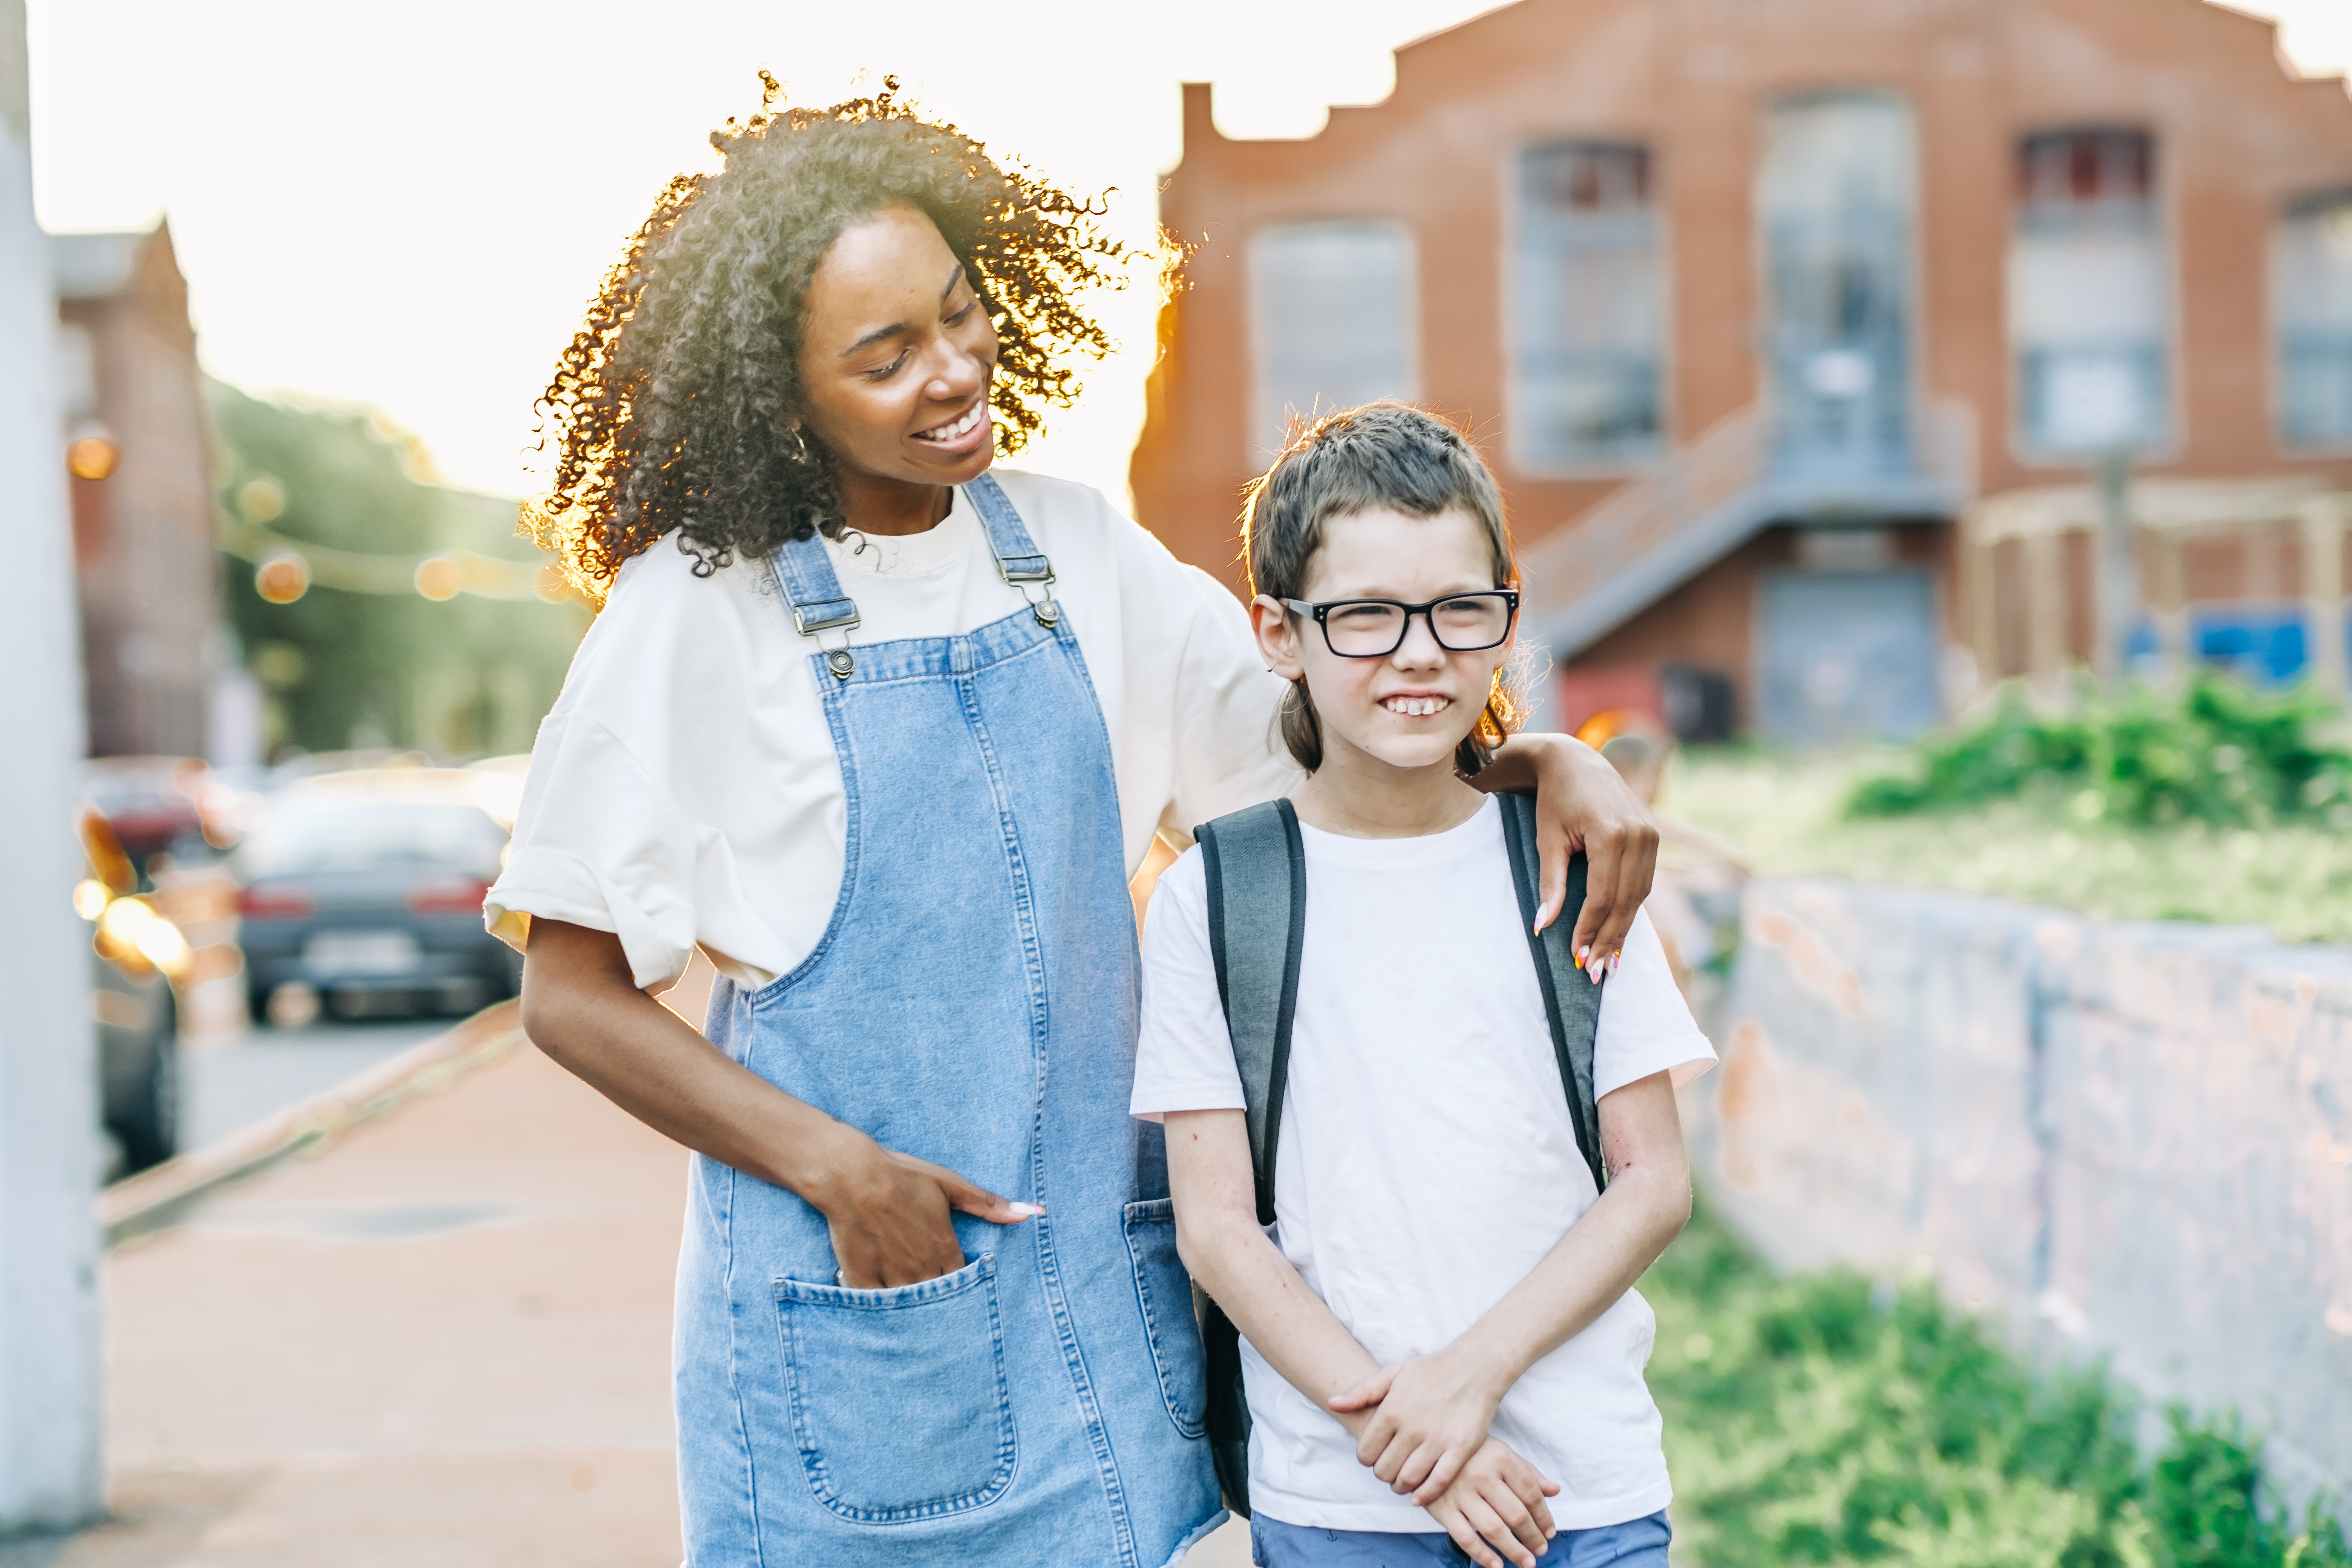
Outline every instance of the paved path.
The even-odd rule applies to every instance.
[[[183,1148],[196,1150],[228,1137],[257,1121],[325,1091],[452,1026],[448,1019],[404,1019],[355,1022],[324,1021],[294,1029],[241,1027],[231,1033],[184,1040],[181,1059],[181,1133]]]
[[[0,1568],[669,1568],[679,1557],[667,1366],[672,1279],[684,1194],[684,1153],[521,1044],[463,1077],[197,1203],[174,1227],[130,1241],[109,1257],[110,1522],[64,1542],[0,1544]],[[1234,1568],[1248,1562],[1246,1538],[1236,1526],[1193,1552],[1187,1568]]]
[[[322,1568],[323,1564],[551,1565],[587,1568],[674,1564],[678,1557],[667,1362],[672,1272],[681,1215],[684,1154],[522,1045],[455,1084],[206,1200],[179,1226],[118,1248],[109,1262],[110,1470],[114,1522],[77,1537],[54,1556],[54,1568]]]

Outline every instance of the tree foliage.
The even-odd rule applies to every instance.
[[[245,659],[269,691],[272,752],[391,745],[463,754],[527,749],[537,720],[554,699],[588,616],[577,604],[484,599],[465,594],[436,603],[412,590],[362,594],[315,584],[292,604],[269,604],[257,592],[253,565],[232,558],[225,574],[226,612]],[[516,532],[517,503],[432,483],[429,465],[414,442],[362,412],[287,406],[215,383],[208,385],[221,506],[296,542],[387,557],[394,564],[452,548],[530,563],[541,558]]]
[[[2193,821],[2234,827],[2311,821],[2340,831],[2352,827],[2352,756],[2340,704],[2309,686],[2276,695],[2259,692],[2215,672],[2200,670],[2177,689],[2137,687],[2116,698],[2092,698],[2073,712],[2039,712],[2014,685],[1981,718],[1921,742],[1906,772],[1866,780],[1848,802],[1854,816],[1890,816],[2041,794],[2063,794],[2070,810],[2085,821],[2105,816],[2141,826]]]

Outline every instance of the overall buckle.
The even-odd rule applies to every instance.
[[[1040,626],[1050,629],[1058,626],[1058,606],[1049,591],[1055,580],[1048,557],[1041,554],[998,558],[997,563],[1002,580],[1021,593]]]
[[[854,602],[845,599],[811,602],[807,606],[795,603],[790,606],[795,629],[801,636],[816,637],[826,631],[839,631],[845,635],[844,646],[823,649],[828,671],[839,680],[847,680],[855,672],[855,659],[845,641],[846,631],[860,625],[860,617]],[[827,612],[812,616],[809,611]]]

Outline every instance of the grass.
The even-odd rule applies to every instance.
[[[2260,1443],[2228,1417],[2206,1426],[2171,1411],[2168,1446],[2145,1463],[2131,1439],[2136,1405],[2095,1371],[2034,1375],[1923,1282],[1898,1288],[1848,1271],[1776,1277],[1704,1212],[1642,1282],[1659,1321],[1648,1382],[1665,1417],[1665,1449],[1676,1489],[1676,1562],[1713,1568],[1897,1563],[1930,1568],[2352,1568],[2352,1552],[2324,1501],[2296,1519],[2269,1497],[2260,1476]]]
[[[2091,790],[2029,786],[2013,796],[1886,816],[1850,816],[1847,805],[1868,782],[1906,765],[1912,754],[1885,748],[1801,757],[1738,746],[1693,749],[1676,755],[1663,800],[1665,809],[1735,845],[1761,871],[1834,874],[1856,879],[1946,887],[2060,906],[2099,919],[2178,919],[2266,925],[2283,941],[2352,942],[2352,834],[2326,820],[2230,826],[2195,819],[2145,826],[2108,814]]]

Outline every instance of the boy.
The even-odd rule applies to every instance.
[[[1334,414],[1291,445],[1254,491],[1244,525],[1260,652],[1293,686],[1281,732],[1308,777],[1294,796],[1308,895],[1276,1162],[1273,1233],[1257,1226],[1244,1096],[1211,952],[1205,876],[1197,847],[1161,877],[1147,921],[1135,1113],[1164,1121],[1180,1248],[1190,1271],[1244,1335],[1254,1561],[1267,1567],[1474,1561],[1483,1564],[1665,1563],[1669,1490],[1657,1413],[1642,1379],[1655,1322],[1632,1285],[1687,1221],[1690,1191],[1672,1082],[1713,1062],[1644,918],[1619,954],[1578,956],[1603,994],[1593,1060],[1606,1194],[1581,1158],[1517,901],[1497,803],[1462,782],[1517,720],[1507,668],[1517,603],[1507,533],[1495,481],[1460,433],[1434,416],[1394,404]]]

